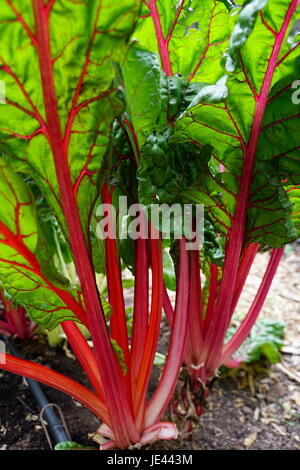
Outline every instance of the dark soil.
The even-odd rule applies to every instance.
[[[299,384],[290,380],[275,366],[263,367],[264,371],[256,372],[255,368],[262,369],[261,365],[257,364],[247,370],[241,369],[236,373],[236,377],[229,376],[214,380],[207,402],[207,409],[200,418],[198,425],[189,436],[182,436],[178,442],[157,443],[151,448],[160,449],[179,449],[210,450],[214,449],[239,450],[247,449],[256,450],[292,450],[300,449],[300,421]]]
[[[7,385],[8,379],[6,377],[6,390],[1,392],[2,379],[0,376],[0,449],[5,450],[49,450],[49,445],[39,418],[39,410],[24,380],[21,379],[17,385],[13,379],[10,390]],[[66,421],[68,429],[73,441],[86,445],[92,444],[87,434],[95,432],[99,424],[98,419],[85,408],[64,393],[49,387],[43,386],[44,391],[50,403],[54,403],[60,406]],[[78,362],[67,356],[64,350],[60,348],[54,350],[35,341],[24,345],[22,352],[24,357],[49,367],[87,386],[88,382]],[[14,374],[8,374],[13,378]]]
[[[198,450],[207,449],[300,449],[300,387],[296,380],[291,379],[276,366],[257,372],[254,367],[247,370],[240,370],[235,377],[230,376],[215,380],[209,397],[206,411],[201,417],[198,425],[192,433],[183,436],[177,441],[161,442],[152,445],[150,449],[194,449]],[[23,379],[18,380],[6,373],[0,380],[0,384],[4,384],[0,391],[0,450],[48,450],[49,446],[39,419],[39,411]],[[93,444],[88,435],[97,429],[99,422],[90,412],[66,395],[49,387],[43,387],[49,401],[59,405],[65,417],[72,440],[84,445]],[[76,380],[87,386],[87,382],[78,363],[66,354],[63,349],[54,350],[36,342],[29,344],[23,344],[22,353],[27,358],[43,364]],[[285,355],[285,364],[290,366],[290,356]],[[182,420],[178,420],[178,428],[182,427]]]
[[[150,449],[197,449],[300,449],[300,344],[299,340],[300,288],[300,245],[294,244],[287,247],[260,317],[285,321],[285,352],[279,365],[274,365],[267,368],[260,364],[214,380],[207,402],[207,408],[193,432],[189,434],[182,433],[177,441],[157,442]],[[49,446],[39,418],[39,411],[24,380],[11,374],[0,372],[0,450],[48,450]],[[99,422],[90,412],[63,393],[47,387],[43,388],[50,402],[60,406],[67,423],[72,440],[83,445],[95,445],[89,437],[99,427]],[[35,341],[25,343],[16,343],[25,358],[40,363],[66,375],[87,386],[88,382],[80,366],[67,349],[60,348],[52,349]],[[252,268],[238,307],[239,311],[246,313],[259,285],[264,265],[267,261],[268,253],[260,253]],[[161,352],[165,352],[168,341],[168,334],[165,330],[160,340]],[[173,416],[180,432],[189,423],[183,419]],[[159,372],[155,371],[149,392],[154,392]],[[132,302],[132,288],[126,295],[127,302]]]

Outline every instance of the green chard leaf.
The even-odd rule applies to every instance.
[[[133,36],[143,47],[150,51],[159,53],[163,70],[169,76],[176,74],[180,74],[189,81],[198,81],[210,83],[216,82],[223,74],[222,68],[219,62],[228,45],[234,22],[234,18],[223,3],[213,0],[150,0],[144,3],[139,22]]]
[[[0,264],[0,273],[1,281],[4,287],[17,303],[26,307],[27,311],[35,322],[51,330],[62,321],[67,320],[85,321],[85,313],[79,298],[75,300],[79,292],[69,289],[69,282],[56,270],[44,235],[38,220],[38,215],[32,195],[28,187],[24,182],[9,166],[4,160],[0,160],[0,207],[6,209],[0,211],[0,243],[1,247]]]
[[[84,231],[88,238],[89,224],[93,206],[99,192],[99,184],[104,176],[106,161],[109,157],[110,132],[112,119],[122,110],[122,103],[117,97],[117,89],[114,82],[115,72],[113,61],[118,61],[124,54],[127,40],[133,28],[140,6],[140,0],[125,0],[121,2],[113,2],[106,0],[67,2],[60,0],[44,2],[44,17],[38,14],[40,25],[35,25],[34,13],[37,3],[21,0],[1,1],[1,33],[0,78],[6,85],[6,102],[0,115],[0,150],[5,154],[16,171],[30,175],[39,186],[53,209],[66,235],[67,234],[54,162],[55,156],[67,161],[71,175],[71,182],[78,207]],[[59,143],[55,145],[49,121],[53,113],[45,105],[40,75],[45,73],[43,61],[46,51],[40,50],[35,30],[42,27],[49,33],[50,56],[51,64],[47,76],[49,87],[54,86],[56,100],[55,104],[60,132]]]
[[[182,113],[175,125],[173,140],[183,143],[192,142],[201,148],[206,145],[213,145],[212,156],[207,173],[199,175],[198,181],[184,192],[185,199],[205,204],[208,216],[220,232],[229,235],[237,224],[245,217],[247,222],[244,238],[245,243],[258,242],[263,246],[268,245],[280,247],[298,237],[292,216],[296,193],[286,188],[300,183],[299,165],[300,161],[299,105],[295,104],[292,85],[299,75],[300,53],[299,41],[295,32],[300,9],[296,1],[280,0],[280,8],[277,1],[253,0],[246,3],[237,20],[224,60],[225,72],[229,74],[227,80],[228,96],[223,103],[201,102]]]
[[[66,217],[79,215],[90,253],[94,258],[99,272],[103,272],[103,260],[95,255],[97,247],[90,238],[90,224],[95,202],[99,195],[102,180],[107,174],[111,156],[111,123],[123,108],[115,78],[116,72],[113,61],[117,61],[123,57],[140,8],[140,0],[126,0],[120,4],[112,3],[107,0],[68,2],[62,0],[25,2],[17,0],[1,3],[1,31],[0,80],[4,82],[6,91],[5,104],[1,105],[0,124],[0,145],[4,203],[0,208],[1,233],[3,249],[1,261],[1,278],[7,290],[18,303],[25,305],[34,321],[49,329],[53,328],[63,320],[72,319],[86,323],[86,316],[81,293],[78,288],[76,272],[69,274],[66,264],[72,261]],[[104,302],[105,314],[111,309]]]

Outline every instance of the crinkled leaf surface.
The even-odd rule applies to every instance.
[[[150,52],[140,45],[133,43],[127,56],[123,71],[124,82],[126,93],[127,107],[135,132],[139,147],[143,146],[149,135],[153,132],[160,132],[179,115],[194,107],[201,102],[218,103],[226,99],[228,91],[226,84],[227,79],[227,75],[223,75],[216,83],[212,84],[201,82],[195,82],[191,83],[179,73],[168,77],[162,69],[157,53]]]
[[[140,202],[146,205],[150,205],[156,202],[172,204],[180,201],[180,194],[184,188],[191,186],[196,180],[199,173],[205,169],[210,156],[211,147],[208,145],[203,148],[199,148],[192,143],[173,144],[172,139],[168,131],[161,134],[150,134],[146,142],[141,151],[142,155],[139,169],[137,174],[139,182],[139,198]],[[156,200],[153,199],[153,195],[157,196]]]
[[[38,222],[37,214],[32,194],[25,183],[2,159],[0,165],[0,246],[1,250],[0,259],[0,276],[4,287],[17,303],[25,306],[33,320],[47,328],[51,329],[64,320],[84,320],[85,314],[81,304],[75,300],[72,293],[68,291],[68,281],[55,270],[48,247]]]

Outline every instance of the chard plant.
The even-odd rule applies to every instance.
[[[134,40],[123,69],[128,112],[131,117],[133,131],[138,147],[139,168],[137,172],[139,200],[146,205],[154,203],[191,202],[204,204],[206,217],[205,239],[201,250],[189,252],[189,275],[184,277],[173,242],[171,249],[176,274],[184,278],[184,289],[189,291],[187,331],[184,361],[190,373],[192,390],[203,393],[203,387],[216,375],[221,363],[235,368],[240,362],[231,358],[246,339],[262,308],[286,244],[296,239],[299,228],[299,103],[295,90],[299,73],[300,49],[299,1],[248,1],[242,9],[231,2],[178,2],[171,13],[173,1],[143,1],[143,11],[133,36]],[[239,327],[228,341],[225,337],[255,256],[262,247],[271,249],[270,258],[258,290],[250,308]],[[165,288],[164,293],[164,309],[171,328],[174,316],[172,306]],[[198,408],[198,415],[202,413],[201,398]]]
[[[191,0],[108,1],[78,2],[63,0],[1,0],[0,36],[1,40],[0,79],[5,83],[6,99],[0,110],[0,245],[0,276],[3,286],[15,301],[26,308],[32,320],[48,329],[61,325],[92,386],[93,392],[69,378],[43,366],[8,355],[0,368],[32,378],[63,391],[88,407],[102,422],[97,434],[102,449],[117,448],[123,449],[161,439],[176,438],[176,425],[161,420],[173,393],[183,358],[197,384],[211,380],[220,364],[230,362],[231,355],[246,337],[260,310],[286,243],[297,238],[298,172],[299,135],[296,131],[299,111],[293,102],[291,86],[297,78],[299,15],[298,1],[248,1],[242,9],[227,2]],[[147,207],[154,203],[199,203],[205,206],[205,240],[201,250],[188,250],[188,241],[184,238],[170,242],[163,240],[158,226],[149,221],[152,236],[147,240],[142,234],[135,240],[97,239],[97,202],[108,204],[107,217],[112,218],[119,194],[127,195],[130,201]],[[256,252],[265,245],[273,248],[269,264],[252,307],[239,328],[224,346],[224,337]],[[157,348],[163,308],[169,321],[171,333],[166,362],[154,394],[148,401],[147,391]],[[135,281],[132,330],[129,336],[122,281],[122,262],[133,269]],[[167,269],[170,265],[175,274],[176,302],[173,308],[166,291]],[[93,349],[89,346],[77,324],[83,324],[91,334]],[[105,273],[108,295],[103,297],[99,280]],[[74,262],[75,274],[67,267]]]
[[[129,348],[119,262],[114,241],[108,240],[106,261],[109,296],[112,310],[108,328],[104,302],[100,299],[93,265],[92,240],[90,228],[94,205],[106,176],[111,156],[110,143],[111,122],[122,108],[114,81],[115,71],[112,60],[117,62],[125,53],[126,45],[140,8],[139,0],[127,0],[117,5],[105,0],[87,3],[36,0],[32,1],[1,1],[1,39],[0,74],[6,89],[6,102],[1,109],[0,125],[1,133],[1,207],[0,238],[1,248],[0,273],[3,284],[15,301],[25,306],[34,322],[50,329],[61,323],[71,345],[88,376],[93,387],[93,392],[72,380],[42,366],[7,355],[2,368],[35,379],[64,391],[86,405],[103,423],[99,434],[109,438],[102,446],[125,448],[135,443],[142,443],[162,437],[175,437],[176,431],[172,424],[159,422],[166,398],[159,404],[157,413],[147,416],[146,393],[157,342],[162,301],[162,260],[159,240],[151,241],[149,249],[153,281],[153,292],[149,318],[145,325],[146,342],[137,348]],[[53,213],[70,248],[79,280],[79,285],[70,282],[55,265],[48,241],[47,231],[50,226],[39,213],[39,207],[26,178],[32,179],[47,200],[49,211]],[[93,342],[92,350],[75,323],[80,322],[89,329]],[[103,190],[103,197],[110,198],[110,192]],[[145,312],[135,314],[138,322]],[[182,243],[182,258],[186,257],[184,252]]]

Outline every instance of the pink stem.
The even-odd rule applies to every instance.
[[[155,30],[158,46],[160,56],[163,69],[167,76],[172,76],[172,69],[170,60],[169,56],[168,45],[168,37],[166,40],[164,37],[160,20],[160,16],[156,4],[156,0],[149,0],[149,8],[152,18]]]
[[[8,323],[9,322],[4,321],[0,321],[0,331],[4,333],[7,336],[16,334],[16,332],[15,328]]]
[[[280,249],[273,249],[267,268],[258,291],[248,313],[233,336],[223,348],[222,355],[220,363],[223,363],[240,347],[247,337],[259,314],[263,305],[270,288],[273,279],[284,251],[284,247]]]
[[[122,349],[126,366],[129,366],[128,336],[126,318],[124,297],[123,292],[122,281],[119,257],[117,252],[116,239],[108,237],[105,239],[106,255],[106,269],[108,289],[108,298],[112,308],[112,315],[110,321],[110,332],[111,336],[118,344]],[[108,205],[112,204],[113,189],[109,191],[108,183],[104,183],[102,190],[102,203]],[[111,211],[108,215],[111,228],[113,225],[112,216]]]
[[[2,328],[12,335],[16,334],[21,339],[27,338],[30,334],[30,323],[26,316],[26,312],[25,308],[19,305],[14,308],[12,300],[5,298],[5,295],[3,291],[0,291],[0,300],[2,304],[3,308],[3,315],[6,322],[0,322],[0,328]]]
[[[188,342],[185,352],[184,356],[184,360],[186,364],[191,372],[194,378],[203,377],[203,367],[200,367],[200,364],[204,363],[207,353],[209,346],[209,344],[206,339],[207,332],[213,318],[214,310],[218,287],[218,266],[211,262],[210,267],[209,294],[204,319],[201,316],[201,322],[200,327],[202,332],[199,338],[199,345],[194,350],[192,346]],[[197,349],[197,354],[194,353]]]
[[[231,314],[230,318],[232,317],[246,281],[256,255],[259,249],[259,243],[252,243],[245,248],[238,270],[236,282],[234,295],[231,307]]]
[[[179,240],[180,260],[180,267],[177,291],[177,295],[170,343],[166,363],[159,384],[153,397],[151,400],[146,412],[145,427],[149,427],[157,422],[164,412],[174,391],[182,361],[185,343],[187,327],[189,292],[189,267],[187,246],[185,239]]]
[[[143,353],[147,338],[149,309],[149,289],[148,260],[147,239],[139,238],[135,243],[135,270],[134,307],[133,323],[131,345],[131,378],[132,390],[136,390],[136,385],[143,358]]]
[[[188,325],[186,343],[186,348],[189,352],[188,355],[193,363],[197,363],[203,347],[203,320],[201,315],[202,305],[202,297],[200,271],[200,255],[199,250],[193,250],[190,254],[191,263],[190,264],[190,285],[189,300],[188,313],[189,311],[188,320]]]
[[[137,427],[140,428],[144,418],[146,399],[146,393],[151,374],[152,369],[159,336],[162,311],[163,293],[163,275],[162,252],[162,245],[160,239],[150,239],[150,245],[152,276],[152,289],[151,310],[146,341],[143,351],[143,356],[135,390],[134,405]],[[151,228],[155,231],[154,227]]]
[[[0,363],[0,369],[6,370],[13,373],[33,379],[59,390],[72,396],[77,400],[86,406],[98,417],[109,425],[110,425],[110,421],[105,404],[93,393],[80,384],[71,379],[44,366],[25,360],[14,357],[9,354],[5,354],[5,363]]]
[[[209,294],[207,306],[204,319],[204,337],[206,337],[207,332],[213,317],[215,303],[218,286],[218,267],[212,262],[210,266],[210,277]]]
[[[26,317],[26,310],[21,306],[20,305],[15,308],[14,309],[13,305],[11,301],[8,305],[7,317],[9,317],[9,323],[14,326],[16,334],[17,334],[19,338],[23,340],[28,337],[29,333],[29,322]]]
[[[105,397],[100,377],[96,359],[92,350],[88,344],[86,340],[77,326],[75,322],[69,321],[63,321],[61,325],[65,333],[74,353],[84,369],[100,400],[105,401]]]

